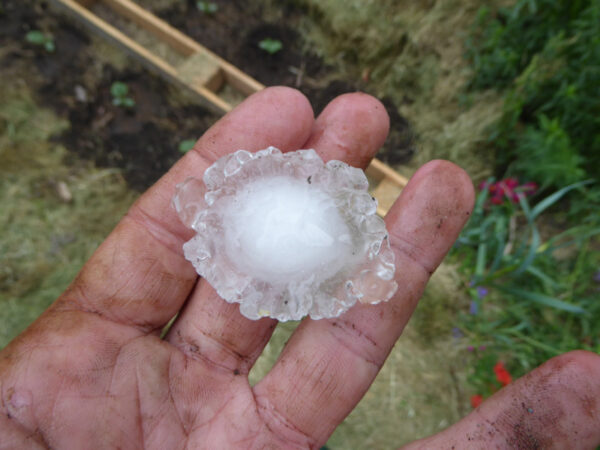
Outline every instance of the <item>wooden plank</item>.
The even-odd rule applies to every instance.
[[[377,214],[385,218],[385,216],[402,191],[403,186],[398,185],[395,181],[390,178],[384,178],[371,193],[378,200]]]
[[[202,86],[214,92],[218,91],[225,80],[222,68],[216,60],[209,55],[202,53],[198,53],[191,56],[177,67],[178,76],[185,82],[193,86]]]
[[[207,51],[200,44],[145,9],[133,2],[128,0],[97,0],[110,7],[116,12],[124,17],[128,18],[139,26],[155,35],[161,40],[167,43],[174,49],[185,56],[189,56],[195,53]]]
[[[377,159],[373,159],[366,171],[367,176],[371,177],[377,180],[382,180],[385,178],[389,179],[394,182],[397,186],[404,187],[408,183],[408,179],[401,175],[381,161]]]
[[[50,2],[61,8],[68,13],[80,19],[82,22],[93,30],[100,33],[107,38],[148,66],[170,77],[176,77],[176,72],[174,68],[162,59],[157,57],[146,49],[117,29],[104,21],[74,0],[50,0]]]
[[[221,58],[208,49],[143,8],[129,0],[97,0],[101,1],[112,8],[117,12],[130,19],[143,28],[152,33],[173,47],[174,49],[187,56],[199,53],[203,53],[219,62],[220,65],[225,75],[226,82],[241,92],[246,95],[250,95],[260,90],[265,89],[263,85],[234,66]]]
[[[120,31],[97,16],[74,0],[50,0],[50,2],[78,19],[91,29],[113,42],[147,67],[170,82],[174,83],[189,90],[198,96],[200,101],[210,109],[219,114],[224,114],[233,108],[226,102],[209,89],[202,86],[193,86],[187,83],[179,77],[176,69],[161,58],[155,55]]]

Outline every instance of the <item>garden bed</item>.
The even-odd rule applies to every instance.
[[[36,68],[25,75],[26,81],[41,102],[69,120],[71,126],[68,131],[55,138],[80,157],[91,160],[100,166],[121,168],[132,189],[143,190],[150,185],[181,156],[177,150],[181,141],[198,138],[218,117],[201,107],[187,102],[176,90],[135,64],[127,63],[126,68],[112,66],[110,59],[97,54],[99,46],[75,24],[50,10],[44,2],[6,2],[4,14],[0,16],[1,38],[4,49],[1,72],[16,64]],[[282,16],[286,18],[275,23],[264,22],[262,7],[249,8],[241,2],[222,2],[218,12],[213,15],[202,14],[192,2],[178,3],[157,13],[177,27],[266,85],[285,85],[298,88],[308,96],[317,112],[338,95],[364,88],[361,83],[335,79],[332,70],[313,54],[302,51],[304,45],[300,36],[293,28],[301,11],[285,10]],[[380,156],[386,161],[396,164],[408,161],[413,153],[412,137],[408,122],[401,117],[391,100],[383,99],[392,120],[392,132]],[[110,90],[114,82],[125,83],[136,106],[129,108],[114,105]],[[23,45],[25,35],[32,30],[39,30],[52,37],[56,50],[50,53],[43,46],[31,44]],[[273,54],[260,50],[258,43],[267,38],[280,41],[283,49]],[[102,13],[110,19],[110,10]]]

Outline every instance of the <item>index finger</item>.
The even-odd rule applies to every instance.
[[[283,150],[297,149],[308,139],[314,122],[312,109],[306,98],[296,90],[284,87],[266,88],[250,97],[206,132],[191,151],[186,155],[136,202],[110,235],[98,249],[60,300],[57,306],[92,311],[113,321],[134,326],[145,332],[161,328],[180,308],[194,286],[197,276],[192,266],[184,259],[182,245],[193,234],[181,222],[170,205],[176,184],[191,176],[201,177],[206,169],[218,158],[239,149],[254,151],[273,145]]]

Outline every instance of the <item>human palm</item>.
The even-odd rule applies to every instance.
[[[306,99],[289,88],[271,88],[251,97],[207,132],[192,150],[137,202],[96,252],[64,294],[25,332],[0,353],[0,448],[147,448],[152,449],[319,448],[367,390],[410,317],[428,279],[454,241],[472,209],[473,188],[466,174],[456,166],[439,160],[426,165],[415,174],[386,219],[397,263],[398,295],[388,303],[371,306],[358,305],[337,319],[315,321],[305,318],[287,344],[274,368],[256,386],[250,387],[247,374],[271,336],[277,322],[267,318],[252,322],[239,314],[238,306],[225,303],[182,256],[181,245],[191,236],[169,205],[176,184],[189,176],[199,176],[217,158],[238,149],[256,150],[273,145],[285,150],[314,147],[324,160],[339,159],[364,169],[387,135],[388,119],[382,104],[363,94],[348,94],[333,101],[315,121]],[[596,355],[580,352],[560,356],[506,388],[453,427],[413,446],[426,448],[511,447],[543,444],[587,448],[600,443],[598,399],[600,364]],[[164,339],[159,334],[176,313],[177,317]],[[522,405],[535,404],[537,414],[524,414]]]

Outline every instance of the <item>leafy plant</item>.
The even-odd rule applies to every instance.
[[[184,153],[184,154],[191,150],[194,146],[197,140],[193,139],[187,139],[189,140],[184,140],[180,142],[178,148],[179,152]]]
[[[133,108],[136,104],[134,99],[129,96],[129,88],[127,84],[119,81],[112,83],[110,90],[111,94],[113,98],[112,103],[116,106],[127,108]]]
[[[598,241],[600,234],[600,205],[588,205],[596,211],[592,220],[574,226],[545,240],[537,222],[542,214],[563,199],[567,194],[578,195],[590,181],[578,182],[559,190],[531,206],[521,184],[506,192],[501,203],[491,201],[497,190],[489,188],[499,185],[490,180],[481,188],[471,219],[459,238],[453,252],[455,257],[462,260],[462,269],[469,279],[468,289],[471,299],[469,311],[460,316],[461,329],[475,345],[484,344],[498,354],[509,355],[521,375],[550,357],[578,347],[600,352],[600,302],[594,300],[600,287],[595,280],[600,262],[600,256],[590,250]],[[569,256],[558,256],[566,251]]]
[[[53,38],[49,35],[39,30],[32,30],[27,33],[25,37],[27,42],[37,46],[43,47],[47,52],[51,53],[55,51],[56,47]]]
[[[271,55],[273,55],[282,50],[284,44],[280,40],[269,38],[267,38],[262,40],[258,43],[258,47]]]
[[[197,1],[196,5],[198,10],[208,15],[214,15],[218,10],[218,6],[217,4],[213,2]]]
[[[582,168],[583,159],[572,143],[568,134],[561,126],[558,119],[549,119],[546,115],[540,114],[538,124],[527,126],[516,144],[515,153],[523,156],[514,160],[513,169],[517,172],[531,179],[537,180],[542,187],[567,185],[579,181],[585,176],[585,172]]]
[[[482,8],[467,43],[467,56],[472,62],[474,73],[470,86],[475,89],[500,88],[505,91],[505,105],[502,117],[492,128],[490,142],[495,149],[499,167],[508,167],[514,174],[527,176],[545,187],[560,187],[568,183],[595,176],[600,172],[600,103],[598,99],[598,79],[600,72],[600,3],[596,0],[518,0],[514,6],[494,11],[486,7]]]

